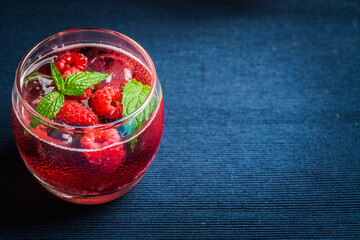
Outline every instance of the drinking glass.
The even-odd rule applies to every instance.
[[[17,69],[12,94],[11,119],[16,143],[22,159],[33,176],[50,192],[62,199],[79,204],[98,204],[113,200],[123,195],[136,185],[144,175],[155,157],[161,140],[164,120],[164,106],[161,86],[152,60],[146,51],[138,44],[127,36],[111,30],[95,28],[78,28],[64,31],[53,35],[43,40],[30,49],[22,59]],[[86,47],[97,46],[122,52],[144,66],[150,74],[150,92],[146,99],[134,112],[114,122],[84,127],[66,125],[49,120],[37,113],[24,97],[22,90],[24,79],[34,66],[50,55],[59,52],[63,49],[82,46]],[[117,133],[120,137],[107,146],[101,146],[97,149],[85,149],[80,140],[85,136],[98,136],[97,141],[101,141],[101,135]],[[147,106],[155,102],[155,106],[147,119],[139,129],[134,129],[134,122],[147,111]],[[35,128],[30,127],[31,118],[39,117],[44,123]]]

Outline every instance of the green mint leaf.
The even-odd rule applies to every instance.
[[[45,124],[45,122],[40,118],[36,116],[32,116],[31,123],[30,121],[30,126],[33,128],[35,128],[42,124]]]
[[[60,92],[64,89],[64,82],[62,76],[62,74],[60,72],[53,63],[50,63],[51,71],[52,77],[53,75],[54,82],[57,88]]]
[[[122,100],[123,108],[123,113],[124,117],[130,114],[134,111],[144,102],[150,91],[150,86],[144,85],[140,82],[133,78],[130,82],[126,83],[124,87]],[[156,104],[155,95],[150,101],[150,103],[136,116],[134,126],[134,131],[136,131],[142,127],[142,126],[149,117],[151,113],[155,108]]]
[[[36,108],[36,112],[37,112],[46,118],[50,120],[55,116],[56,116],[59,111],[62,107],[64,103],[65,99],[64,95],[57,91],[55,91],[47,94],[42,98]],[[39,117],[35,116],[33,116],[30,125],[31,127],[35,128],[41,124],[44,124],[44,120],[43,122]]]
[[[131,81],[125,84],[124,89],[122,93],[123,95],[122,99],[123,109],[123,115],[124,117],[130,114],[138,108],[145,100],[150,92],[150,86],[144,85],[140,82],[133,78]],[[135,117],[134,122],[134,126],[133,130],[134,132],[141,128],[145,122],[149,117],[151,113],[155,108],[156,102],[155,96],[153,96],[148,105]],[[130,146],[133,152],[137,142],[137,138],[130,141]]]
[[[47,94],[42,98],[36,108],[36,111],[40,114],[46,118],[50,120],[55,116],[56,116],[59,111],[62,107],[64,103],[65,100],[64,95],[57,91],[55,91]]]
[[[41,73],[39,72],[33,72],[33,73],[29,75],[29,76],[24,79],[24,83],[29,82],[36,81],[34,80],[39,80],[39,77],[47,78],[48,79],[52,79],[52,77]]]
[[[30,121],[30,126],[33,128],[35,128],[40,125],[42,124],[46,125],[50,127],[54,127],[53,126],[47,123],[40,118],[36,116],[33,116],[31,122]]]
[[[64,94],[69,95],[78,95],[79,92],[74,89],[80,90],[84,90],[91,87],[96,84],[100,82],[110,76],[110,74],[104,74],[97,72],[90,72],[86,71],[84,72],[80,72],[73,74],[69,74],[65,79],[64,90]],[[71,93],[74,92],[74,94]],[[70,89],[72,90],[67,90]]]
[[[85,93],[84,91],[73,87],[68,87],[66,88],[61,92],[65,95],[74,96],[84,95]]]
[[[135,138],[131,140],[130,143],[131,150],[134,151],[135,147],[135,145],[137,142],[137,138]]]

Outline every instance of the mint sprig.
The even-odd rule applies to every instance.
[[[54,82],[57,88],[60,92],[64,89],[64,82],[62,76],[62,74],[60,72],[53,63],[50,63],[51,73],[53,77]]]
[[[89,88],[103,80],[107,78],[111,74],[104,74],[97,72],[80,72],[73,74],[69,74],[64,81],[60,72],[53,63],[50,63],[51,73],[55,84],[58,91],[55,91],[48,93],[41,99],[36,108],[36,111],[44,117],[50,120],[57,115],[60,110],[63,106],[65,99],[65,95],[75,96],[76,95],[83,95],[85,89]],[[46,124],[39,117],[33,116],[29,126],[35,128],[41,124]]]
[[[110,74],[104,74],[97,72],[90,72],[86,71],[84,72],[80,72],[73,74],[68,75],[65,79],[64,83],[65,85],[65,89],[70,89],[68,88],[76,89],[80,89],[84,90],[96,84],[110,76]]]
[[[36,112],[37,112],[43,116],[48,119],[52,119],[59,112],[62,107],[64,103],[65,99],[64,95],[57,91],[55,91],[47,94],[43,97],[39,103],[36,108]],[[30,126],[34,128],[38,126],[43,123],[44,123],[41,119],[35,116],[34,116],[31,121]]]
[[[124,89],[122,93],[123,115],[124,117],[130,114],[136,110],[145,100],[149,94],[150,90],[151,89],[149,85],[144,85],[139,81],[132,79],[131,81],[125,84]],[[135,117],[134,128],[134,132],[141,128],[145,122],[149,117],[151,113],[155,108],[156,102],[155,96],[153,96],[148,105]],[[134,150],[137,140],[136,138],[131,141],[131,148]]]
[[[43,116],[48,119],[52,119],[59,111],[63,105],[65,100],[65,99],[64,95],[57,91],[55,91],[47,94],[43,97],[39,103],[36,108],[36,111]]]

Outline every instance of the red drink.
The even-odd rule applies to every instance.
[[[164,116],[164,108],[161,89],[152,61],[143,49],[131,40],[120,34],[100,29],[74,29],[59,34],[66,40],[64,46],[43,54],[41,46],[51,45],[52,41],[58,43],[59,36],[53,36],[33,48],[39,50],[28,53],[19,65],[12,98],[12,122],[15,138],[20,154],[30,171],[46,189],[63,199],[80,204],[95,204],[110,201],[126,193],[142,178],[156,154],[162,135]],[[111,75],[83,91],[84,95],[78,96],[66,95],[66,87],[70,88],[71,78],[79,72],[94,72]],[[56,115],[50,120],[40,117],[36,112],[48,94],[54,92],[63,94],[65,101]],[[64,89],[52,79],[50,63],[56,63],[65,82]],[[144,95],[146,85],[150,90],[146,98],[143,102],[131,95],[138,85]],[[62,64],[62,59],[66,59],[68,53],[76,60],[66,60],[69,66]],[[125,111],[131,108],[136,99],[138,101],[137,108],[131,113]],[[96,120],[91,122],[83,116],[90,116]],[[29,63],[30,56],[37,59]],[[34,124],[39,117],[42,122]],[[80,44],[72,44],[72,42],[83,42]],[[114,97],[106,102],[108,96]],[[82,57],[87,60],[82,62]],[[53,107],[48,107],[49,112]],[[99,38],[105,41],[98,41]]]

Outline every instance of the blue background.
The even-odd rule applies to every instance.
[[[360,238],[360,60],[360,1],[267,1],[263,0],[217,1],[20,1],[12,0],[1,3],[0,12],[1,31],[0,42],[1,91],[0,146],[1,157],[0,178],[0,239],[39,239],[109,239],[230,239],[234,238],[257,239],[305,239]],[[130,192],[123,197],[107,204],[94,206],[80,206],[61,201],[45,191],[28,172],[17,151],[10,124],[10,94],[16,68],[22,57],[35,43],[51,34],[75,27],[101,27],[118,31],[132,38],[145,48],[153,59],[163,87],[166,116],[162,142],[154,162],[141,182]]]

